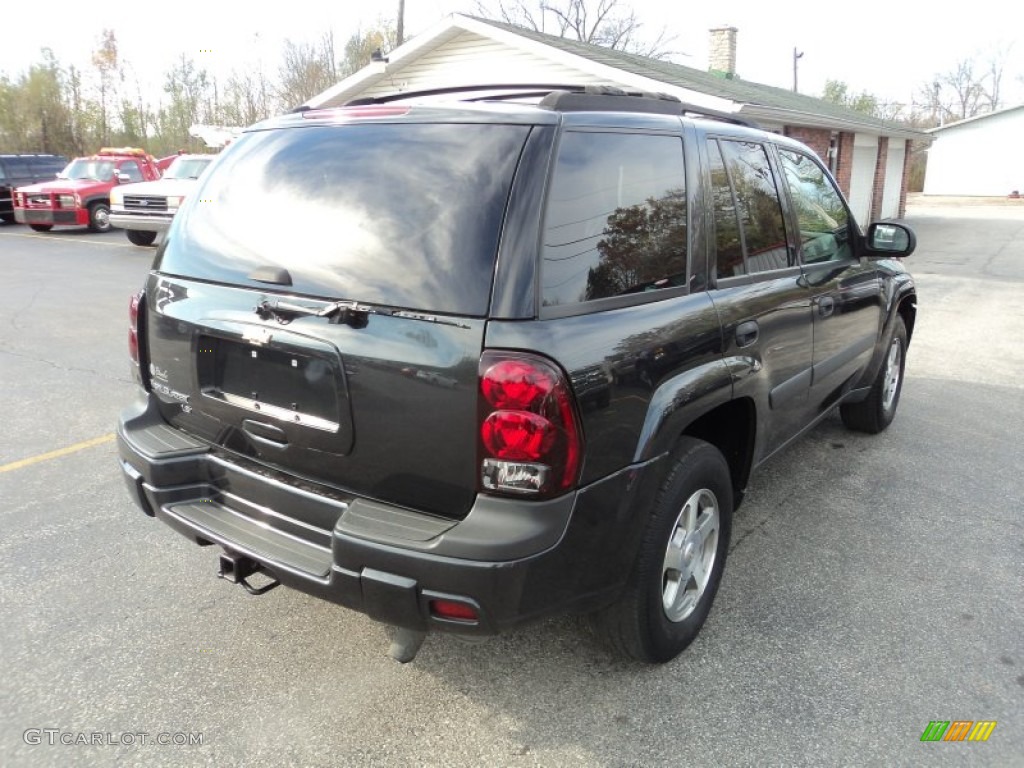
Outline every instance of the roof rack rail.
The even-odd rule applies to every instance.
[[[760,125],[731,113],[686,103],[671,94],[638,90],[626,90],[615,86],[568,84],[477,84],[411,91],[397,92],[376,96],[359,98],[346,102],[345,107],[387,103],[399,100],[453,94],[481,94],[475,97],[466,97],[463,101],[490,101],[532,97],[540,97],[539,107],[562,112],[599,111],[618,111],[675,115],[690,115],[708,118],[757,129]]]
[[[758,124],[731,113],[686,103],[669,94],[636,90],[627,90],[612,86],[598,86],[590,85],[581,89],[553,91],[541,101],[539,106],[557,111],[571,112],[580,111],[618,111],[654,113],[672,115],[693,115],[758,129]]]
[[[475,98],[468,98],[467,101],[484,100],[492,100],[504,98],[518,98],[524,96],[542,96],[557,90],[568,91],[582,91],[584,86],[561,84],[477,84],[473,85],[449,86],[423,90],[394,92],[378,96],[362,97],[346,102],[344,106],[361,106],[386,103],[398,100],[452,94],[470,94],[476,92],[484,94]],[[508,91],[507,95],[501,95],[502,91]]]

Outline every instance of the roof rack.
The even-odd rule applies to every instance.
[[[451,94],[481,94],[462,101],[497,101],[537,97],[541,108],[562,112],[605,111],[632,112],[698,116],[758,129],[758,124],[731,113],[686,103],[669,94],[626,89],[603,85],[555,84],[483,84],[445,87],[415,91],[396,92],[378,96],[358,98],[345,103],[345,107],[387,103],[393,101]]]
[[[671,94],[638,90],[627,90],[612,86],[589,85],[571,89],[560,89],[552,92],[542,99],[539,106],[557,111],[617,111],[653,113],[671,115],[690,115],[708,118],[758,129],[757,124],[731,113],[686,103]]]
[[[453,94],[471,94],[475,92],[482,95],[464,99],[466,101],[499,100],[536,96],[542,97],[556,90],[582,89],[583,86],[577,86],[561,84],[481,84],[477,85],[450,86],[424,90],[395,92],[377,96],[359,98],[346,102],[344,107],[386,103],[399,100]]]

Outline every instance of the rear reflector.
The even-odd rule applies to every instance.
[[[429,600],[429,607],[432,615],[442,619],[457,621],[476,622],[479,620],[478,612],[473,606],[463,603],[450,600],[440,599]]]

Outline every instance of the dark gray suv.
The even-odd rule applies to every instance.
[[[221,547],[220,575],[258,594],[282,582],[398,627],[392,655],[410,660],[428,630],[486,636],[555,612],[586,612],[615,648],[638,659],[666,662],[692,642],[708,614],[725,565],[732,516],[752,470],[838,406],[849,427],[878,433],[894,418],[916,311],[914,282],[896,259],[914,250],[913,232],[896,222],[859,228],[828,172],[805,145],[663,97],[601,89],[561,89],[536,95],[522,89],[477,100],[443,101],[409,95],[290,115],[255,126],[233,143],[179,212],[131,309],[130,350],[140,388],[138,402],[122,414],[117,436],[123,472],[137,505],[198,544]]]

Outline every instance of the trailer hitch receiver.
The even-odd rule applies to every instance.
[[[250,594],[259,596],[280,585],[279,581],[263,569],[261,565],[250,558],[231,552],[226,551],[220,554],[218,576],[232,583],[241,585]],[[257,588],[249,583],[248,579],[256,573],[261,573],[271,579],[269,583]]]

